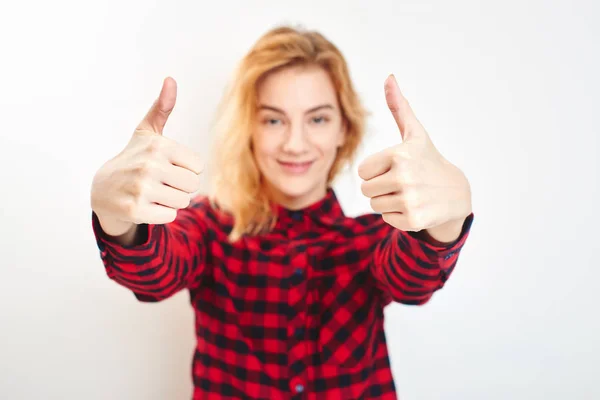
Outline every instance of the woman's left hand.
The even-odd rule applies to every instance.
[[[387,103],[398,126],[403,142],[370,156],[361,163],[358,170],[359,175],[364,181],[361,187],[362,193],[371,199],[371,206],[374,211],[382,214],[384,221],[400,230],[407,231],[418,231],[426,229],[433,238],[444,242],[456,239],[466,217],[470,215],[472,209],[470,184],[462,171],[444,158],[435,147],[428,134],[416,117],[408,102],[401,92],[392,74],[384,84]]]

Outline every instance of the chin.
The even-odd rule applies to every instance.
[[[308,179],[308,177],[295,177],[283,176],[276,180],[276,184],[272,185],[272,189],[282,196],[289,199],[300,199],[311,195],[315,190],[315,183],[314,179]]]
[[[280,182],[275,188],[282,194],[287,197],[301,197],[306,195],[310,193],[313,189],[314,184],[311,182],[301,182],[300,180],[291,178],[284,182]]]

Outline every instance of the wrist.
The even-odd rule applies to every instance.
[[[112,217],[108,217],[97,214],[100,225],[104,233],[108,236],[114,238],[118,238],[124,236],[128,234],[135,230],[136,225],[132,222],[127,221],[123,221]]]

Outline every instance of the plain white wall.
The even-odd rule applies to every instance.
[[[297,23],[320,30],[336,43],[347,57],[358,91],[373,114],[365,147],[358,160],[401,140],[384,100],[382,85],[387,75],[392,72],[440,151],[467,174],[473,189],[475,222],[453,277],[428,305],[419,308],[391,305],[386,312],[389,343],[399,396],[404,400],[455,399],[600,399],[597,377],[600,370],[600,304],[599,164],[599,3],[590,1],[338,1],[115,1],[81,2],[60,0],[51,2],[2,2],[0,13],[0,235],[0,399],[70,399],[153,400],[190,398],[191,389],[190,365],[194,343],[192,316],[186,291],[160,304],[142,304],[105,276],[91,229],[89,191],[93,175],[103,162],[120,151],[154,99],[165,76],[172,75],[179,84],[178,102],[165,134],[207,156],[208,128],[224,84],[236,62],[263,32],[281,22]],[[369,202],[360,194],[360,181],[353,167],[335,186],[347,215],[369,212]]]

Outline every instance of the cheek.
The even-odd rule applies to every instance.
[[[339,143],[339,139],[336,135],[327,136],[318,138],[313,142],[315,146],[324,157],[329,158],[334,157],[337,152],[337,150]]]
[[[326,155],[336,154],[339,147],[343,144],[344,140],[344,136],[341,125],[338,123],[333,123],[332,125],[325,127],[318,131],[315,131],[313,135],[311,135],[315,146],[320,149],[323,154]]]
[[[276,155],[277,145],[274,140],[269,140],[265,137],[260,135],[255,135],[253,142],[253,149],[254,155],[258,162],[263,165],[266,163],[272,162],[273,157]]]

